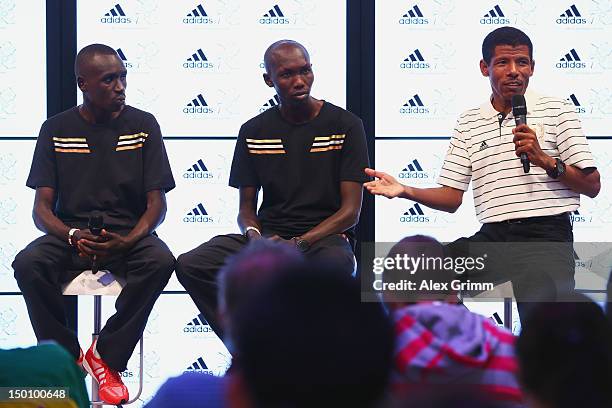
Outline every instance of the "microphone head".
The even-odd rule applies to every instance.
[[[88,225],[89,230],[90,228],[91,233],[95,235],[99,235],[104,227],[104,225],[103,216],[98,213],[98,214],[91,215],[89,218]]]
[[[524,95],[516,94],[517,95],[513,95],[511,100],[513,116],[516,117],[521,116],[525,116],[527,115],[527,111],[526,102]]]

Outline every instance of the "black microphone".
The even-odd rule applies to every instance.
[[[103,216],[96,213],[96,214],[89,216],[88,227],[91,233],[96,236],[100,235],[104,226]],[[99,266],[97,262],[97,257],[98,256],[94,255],[92,261],[91,272],[95,275],[98,271]]]
[[[526,118],[527,114],[526,101],[524,95],[517,94],[512,96],[512,100],[511,100],[513,116],[515,117],[515,123],[517,127],[522,124],[526,124]],[[526,153],[520,153],[520,159],[523,166],[524,173],[528,173],[530,169],[530,163]]]

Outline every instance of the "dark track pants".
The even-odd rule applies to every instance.
[[[176,270],[177,278],[185,288],[192,298],[195,304],[218,336],[223,339],[223,330],[219,323],[217,313],[217,294],[218,290],[217,279],[218,272],[224,265],[227,257],[240,251],[248,242],[244,236],[239,234],[229,234],[214,237],[209,241],[182,255],[177,258]],[[309,250],[305,253],[306,257],[321,260],[328,260],[335,263],[339,269],[349,274],[353,272],[355,265],[353,250],[347,239],[340,235],[331,235],[313,244]]]
[[[487,252],[486,267],[482,272],[466,274],[463,278],[476,282],[490,282],[496,284],[511,281],[522,323],[530,307],[536,302],[549,302],[562,300],[564,296],[573,292],[575,285],[574,276],[575,268],[572,225],[568,213],[554,216],[536,217],[500,222],[483,224],[480,230],[472,236],[461,238],[447,245],[447,250],[451,256],[482,256],[483,252]]]
[[[127,253],[102,263],[101,269],[108,269],[115,275],[125,279],[126,284],[115,303],[116,313],[110,317],[101,331],[96,348],[105,362],[114,370],[123,371],[145,327],[150,313],[156,300],[167,283],[174,269],[175,259],[165,243],[152,234],[142,239]],[[34,331],[38,340],[54,340],[67,349],[76,358],[79,354],[79,345],[76,333],[66,326],[66,318],[61,290],[61,285],[72,280],[83,271],[91,267],[90,261],[79,257],[75,249],[66,242],[50,235],[45,235],[33,241],[15,257],[13,264],[16,279],[23,294]]]

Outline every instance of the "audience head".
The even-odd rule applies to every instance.
[[[393,346],[393,329],[380,303],[361,303],[359,285],[355,280],[327,266],[307,263],[295,266],[273,278],[269,285],[251,297],[239,310],[234,323],[236,354],[237,355],[233,380],[243,385],[241,389],[252,402],[251,407],[369,407],[376,403],[384,392],[392,366]]]
[[[233,317],[236,311],[243,302],[274,276],[282,273],[289,268],[303,262],[303,256],[294,247],[284,244],[265,239],[260,239],[250,243],[241,251],[229,258],[219,273],[218,278],[219,289],[218,296],[220,319],[224,329],[231,339],[231,329]]]
[[[526,318],[525,324],[516,345],[520,369],[520,379],[526,394],[535,407],[565,408],[583,406],[595,407],[612,406],[612,388],[609,383],[612,376],[612,330],[601,308],[585,296],[576,294],[571,297],[572,302],[545,303],[537,304]]]
[[[450,282],[459,276],[452,270],[444,269],[444,246],[434,238],[422,235],[412,235],[404,238],[394,245],[387,254],[387,258],[394,258],[403,268],[386,269],[383,274],[383,281],[389,283],[409,280],[415,283],[415,290],[395,291],[387,290],[383,292],[384,299],[390,307],[399,306],[403,304],[419,301],[444,300],[456,302],[455,292],[449,289],[435,290],[420,289],[422,281],[446,284],[450,289]],[[412,260],[418,261],[418,266],[414,269]],[[406,270],[405,266],[409,266],[410,270]]]

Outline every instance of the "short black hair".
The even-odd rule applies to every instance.
[[[293,40],[284,39],[275,42],[269,46],[266,50],[264,54],[264,65],[266,73],[270,74],[270,71],[272,60],[273,55],[276,50],[283,47],[295,47],[301,49],[306,59],[309,60],[310,58],[309,53],[303,45],[298,42]]]
[[[269,285],[250,298],[238,311],[234,322],[236,354],[235,369],[243,378],[255,406],[268,408],[289,407],[295,408],[357,406],[364,408],[374,406],[384,394],[393,365],[394,334],[392,324],[380,303],[361,302],[359,283],[347,274],[327,265],[304,263],[275,278]]]
[[[522,31],[516,28],[508,26],[504,26],[494,30],[487,35],[483,41],[482,46],[482,53],[483,59],[487,65],[491,62],[496,46],[501,45],[509,45],[515,47],[522,45],[528,46],[529,51],[529,56],[532,61],[533,59],[533,45],[529,37]]]
[[[114,55],[119,57],[115,49],[107,45],[103,44],[91,44],[84,47],[79,51],[75,59],[74,69],[76,79],[80,76],[81,69],[85,63],[91,59],[95,55]]]
[[[572,302],[539,303],[530,310],[524,320],[524,326],[516,344],[517,357],[519,364],[519,378],[524,389],[542,403],[559,408],[582,406],[597,407],[612,406],[612,389],[609,382],[612,377],[612,328],[605,317],[602,308],[583,295],[575,293],[568,299]]]

